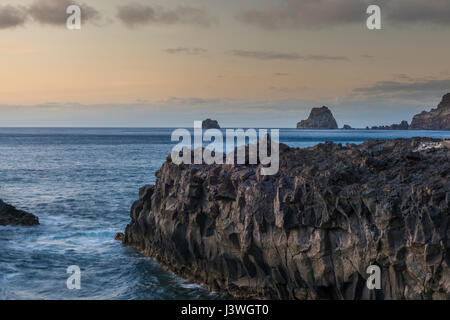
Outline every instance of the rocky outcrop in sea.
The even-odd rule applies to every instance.
[[[319,108],[313,108],[307,120],[303,120],[297,124],[297,129],[338,129],[337,123],[330,110],[325,106]]]
[[[381,126],[372,126],[371,129],[374,130],[407,130],[409,129],[409,125],[407,121],[406,120],[402,120],[400,124],[396,124]]]
[[[436,109],[433,109],[428,112],[424,111],[421,113],[414,116],[409,129],[420,130],[450,130],[450,93],[445,94],[442,99],[442,100]]]
[[[208,118],[202,122],[202,129],[220,129],[220,127],[217,120],[213,120]]]
[[[264,176],[260,174],[261,165],[175,165],[169,156],[156,175],[156,184],[142,187],[139,191],[139,198],[131,207],[131,221],[120,238],[124,244],[135,248],[154,258],[165,268],[185,278],[239,298],[302,299],[450,299],[450,219],[450,148],[441,140],[422,138],[383,140],[370,140],[358,145],[341,145],[326,143],[305,149],[292,148],[280,143],[280,170],[276,176]],[[381,268],[381,289],[369,290],[366,285],[367,267],[375,264]]]
[[[25,211],[19,210],[12,206],[3,202],[4,201],[0,200],[0,226],[12,225],[27,226],[39,225],[39,218],[34,215]]]

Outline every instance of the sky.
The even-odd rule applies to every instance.
[[[192,126],[195,119],[215,118],[224,127],[295,127],[296,123],[308,117],[311,107],[329,106],[341,127],[346,124],[356,127],[391,124],[406,120],[410,122],[414,114],[436,106],[444,94],[450,91],[450,4],[448,0],[353,0],[83,0],[1,0],[0,8],[0,127],[22,126],[41,127],[87,126],[106,127],[169,127]],[[73,3],[82,8],[82,30],[69,30],[66,26],[66,8]],[[368,4],[380,5],[382,30],[369,30],[366,25]]]

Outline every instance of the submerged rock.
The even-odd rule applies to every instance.
[[[259,170],[262,165],[175,165],[169,157],[157,173],[156,185],[148,185],[139,190],[139,199],[131,207],[131,222],[126,228],[123,243],[143,251],[169,270],[185,278],[240,298],[301,299],[450,299],[450,240],[450,149],[443,147],[420,150],[420,146],[442,143],[442,140],[423,138],[383,140],[371,140],[359,145],[344,146],[328,143],[305,149],[296,149],[280,144],[280,172],[273,176],[261,176]],[[369,290],[366,285],[367,269],[371,264],[381,267],[381,290]]]
[[[421,113],[414,116],[411,124],[409,129],[428,130],[450,130],[450,93],[448,93],[443,97],[441,102],[436,109],[433,109],[428,112],[424,111]]]
[[[297,124],[297,129],[338,129],[338,125],[331,112],[326,106],[319,108],[313,108],[307,120],[303,120]]]
[[[220,127],[217,120],[212,120],[208,118],[202,122],[202,129],[220,129]]]
[[[39,225],[39,218],[30,213],[24,212],[26,211],[19,210],[12,206],[7,204],[0,200],[0,226],[13,225],[28,226]]]

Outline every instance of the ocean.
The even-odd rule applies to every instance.
[[[224,298],[219,293],[211,292],[165,271],[155,262],[141,253],[121,245],[114,237],[117,232],[123,232],[128,222],[130,205],[137,199],[139,186],[155,183],[155,174],[175,144],[170,141],[172,128],[0,128],[0,199],[19,208],[37,214],[42,225],[34,227],[0,227],[0,299],[217,299]],[[386,139],[422,136],[441,138],[450,138],[450,131],[303,130],[280,129],[280,141],[294,147],[306,147],[327,141],[338,143],[361,143],[368,139]],[[81,269],[81,290],[67,290],[66,282],[69,275],[66,271],[69,265],[78,265]]]

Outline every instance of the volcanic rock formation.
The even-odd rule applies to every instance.
[[[338,129],[338,125],[331,112],[326,106],[319,108],[313,108],[307,120],[303,120],[297,124],[297,129]]]
[[[360,145],[337,145],[330,142],[305,149],[294,149],[280,143],[280,170],[276,176],[260,176],[261,165],[175,165],[169,156],[157,173],[156,185],[149,185],[139,189],[139,199],[131,207],[131,222],[126,228],[123,243],[133,247],[156,259],[165,268],[185,278],[240,298],[307,299],[450,299],[450,219],[450,150],[442,140],[423,138],[384,140],[369,140]],[[377,264],[381,269],[381,289],[369,290],[366,285],[367,267]]]
[[[428,112],[424,111],[421,113],[414,116],[411,124],[409,129],[430,130],[450,130],[450,93],[448,93],[443,97],[441,102],[436,109],[433,109]]]
[[[212,120],[208,118],[202,122],[202,129],[220,129],[220,127],[217,120]]]
[[[34,215],[21,210],[19,210],[12,206],[7,204],[0,200],[0,226],[12,225],[31,226],[35,225],[39,225],[39,221],[38,217],[34,216]]]

